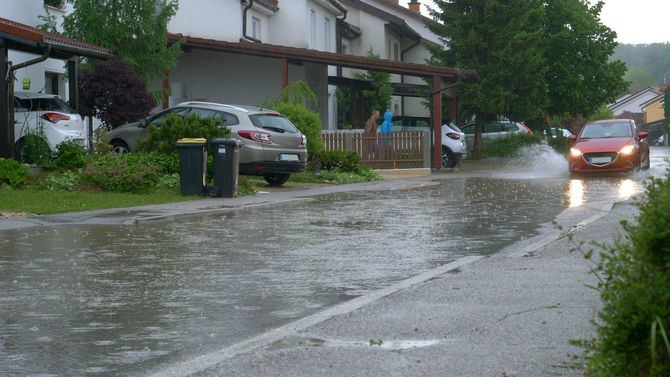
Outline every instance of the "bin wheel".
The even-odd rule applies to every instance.
[[[271,186],[280,186],[284,184],[290,178],[290,174],[282,174],[277,173],[273,174],[264,174],[263,176],[267,183]]]
[[[219,188],[216,186],[206,186],[205,189],[207,196],[212,197],[219,197],[220,195]]]

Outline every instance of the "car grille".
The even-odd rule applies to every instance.
[[[601,153],[588,153],[584,154],[584,158],[589,164],[596,165],[606,165],[614,161],[617,157],[617,152],[603,152]]]

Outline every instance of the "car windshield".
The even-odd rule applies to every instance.
[[[610,138],[631,137],[632,135],[630,124],[626,122],[622,122],[620,123],[599,123],[587,124],[584,128],[581,134],[581,139]]]
[[[70,114],[75,114],[76,112],[64,101],[59,98],[53,97],[48,98],[35,98],[17,99],[17,111],[53,111]]]
[[[297,133],[299,132],[296,128],[285,116],[277,114],[258,114],[249,116],[254,126],[268,130],[281,133]]]

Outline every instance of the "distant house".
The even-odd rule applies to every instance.
[[[664,93],[662,93],[648,101],[643,103],[641,107],[644,113],[644,123],[650,123],[665,119],[664,118]]]
[[[665,89],[663,86],[650,86],[634,94],[621,97],[615,103],[608,105],[608,108],[613,111],[615,117],[620,118],[625,113],[642,117],[644,113],[642,107],[644,104],[662,94]]]

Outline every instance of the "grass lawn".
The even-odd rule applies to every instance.
[[[106,192],[64,191],[54,191],[30,189],[0,189],[0,211],[22,212],[33,214],[47,214],[127,207],[183,201],[202,199],[202,197],[194,196],[183,196],[170,192],[158,192],[147,194],[114,193]]]

